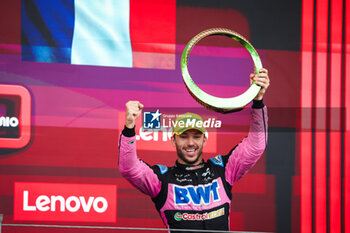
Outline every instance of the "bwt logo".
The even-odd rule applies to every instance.
[[[143,115],[143,128],[146,129],[160,129],[161,127],[161,114],[158,109],[156,112],[144,112]]]
[[[90,222],[116,222],[116,199],[117,201],[116,191],[117,187],[114,185],[101,185],[79,184],[64,184],[42,183],[15,183],[14,212],[14,220],[47,221],[67,221]]]
[[[25,147],[29,143],[31,135],[31,97],[29,91],[25,87],[16,85],[4,85],[0,84],[0,148],[19,149]]]
[[[219,185],[217,180],[212,183],[207,185],[189,186],[180,186],[174,185],[174,191],[173,189],[174,194],[175,204],[178,205],[187,205],[192,203],[195,205],[206,204],[206,205],[210,204],[211,199],[215,202],[220,200],[219,191],[218,193]]]

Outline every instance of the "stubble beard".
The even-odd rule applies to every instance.
[[[184,154],[183,152],[182,154],[181,147],[180,149],[177,145],[176,148],[178,157],[188,165],[192,165],[198,162],[201,158],[202,152],[202,148],[199,148],[198,151],[198,155],[196,159],[192,161],[191,161],[187,159],[186,158]]]

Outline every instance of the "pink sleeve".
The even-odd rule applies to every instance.
[[[232,185],[242,177],[256,163],[263,153],[265,149],[267,141],[267,109],[265,105],[263,108],[256,109],[252,108],[251,118],[250,123],[250,129],[247,137],[232,151],[225,169],[225,176],[228,183]]]
[[[121,133],[119,143],[119,169],[122,176],[126,179],[134,186],[142,192],[152,197],[157,196],[160,191],[161,187],[161,182],[157,176],[151,168],[145,163],[138,158],[136,152],[136,136],[131,137],[127,137],[122,134]]]

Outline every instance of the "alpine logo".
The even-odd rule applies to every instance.
[[[222,208],[217,210],[209,212],[209,213],[207,212],[202,214],[198,213],[192,214],[186,213],[182,213],[178,212],[174,215],[174,219],[178,221],[185,220],[185,221],[188,220],[192,221],[197,220],[201,221],[206,220],[213,219],[224,215],[225,213],[224,208]]]
[[[218,190],[220,188],[217,180],[216,180],[210,184],[205,185],[191,186],[192,185],[186,186],[180,186],[174,185],[173,188],[175,204],[178,205],[187,205],[192,203],[195,205],[199,205],[203,204],[207,205],[211,203],[211,199],[214,202],[220,201],[220,198]]]
[[[210,158],[209,160],[215,164],[216,165],[220,165],[218,166],[224,167],[224,166],[223,162],[222,157],[221,155],[217,155],[217,156]]]
[[[14,220],[21,220],[48,221],[80,221],[85,222],[89,221],[96,222],[116,222],[116,185],[101,185],[79,184],[64,184],[42,183],[15,183]]]

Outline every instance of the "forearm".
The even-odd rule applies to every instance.
[[[122,175],[129,175],[127,174],[138,166],[138,160],[136,150],[136,140],[135,129],[133,128],[129,128],[125,127],[122,132],[120,136],[119,145],[119,159],[118,161],[119,165],[119,169]]]
[[[249,130],[248,137],[244,140],[246,144],[247,150],[249,150],[254,154],[262,154],[266,148],[268,135],[268,118],[266,105],[265,107],[262,100],[260,101],[254,101],[251,112],[250,126]]]
[[[232,154],[230,155],[228,163],[226,167],[226,179],[231,185],[239,179],[256,163],[263,153],[265,149],[267,141],[267,108],[260,102],[255,101],[253,107],[251,111],[250,128],[248,135],[232,152]]]
[[[141,191],[146,194],[150,195],[151,197],[155,197],[159,192],[161,184],[156,175],[151,168],[137,157],[136,148],[136,137],[134,128],[132,129],[125,127],[120,137],[119,146],[119,170],[122,176],[126,179],[133,185]]]

